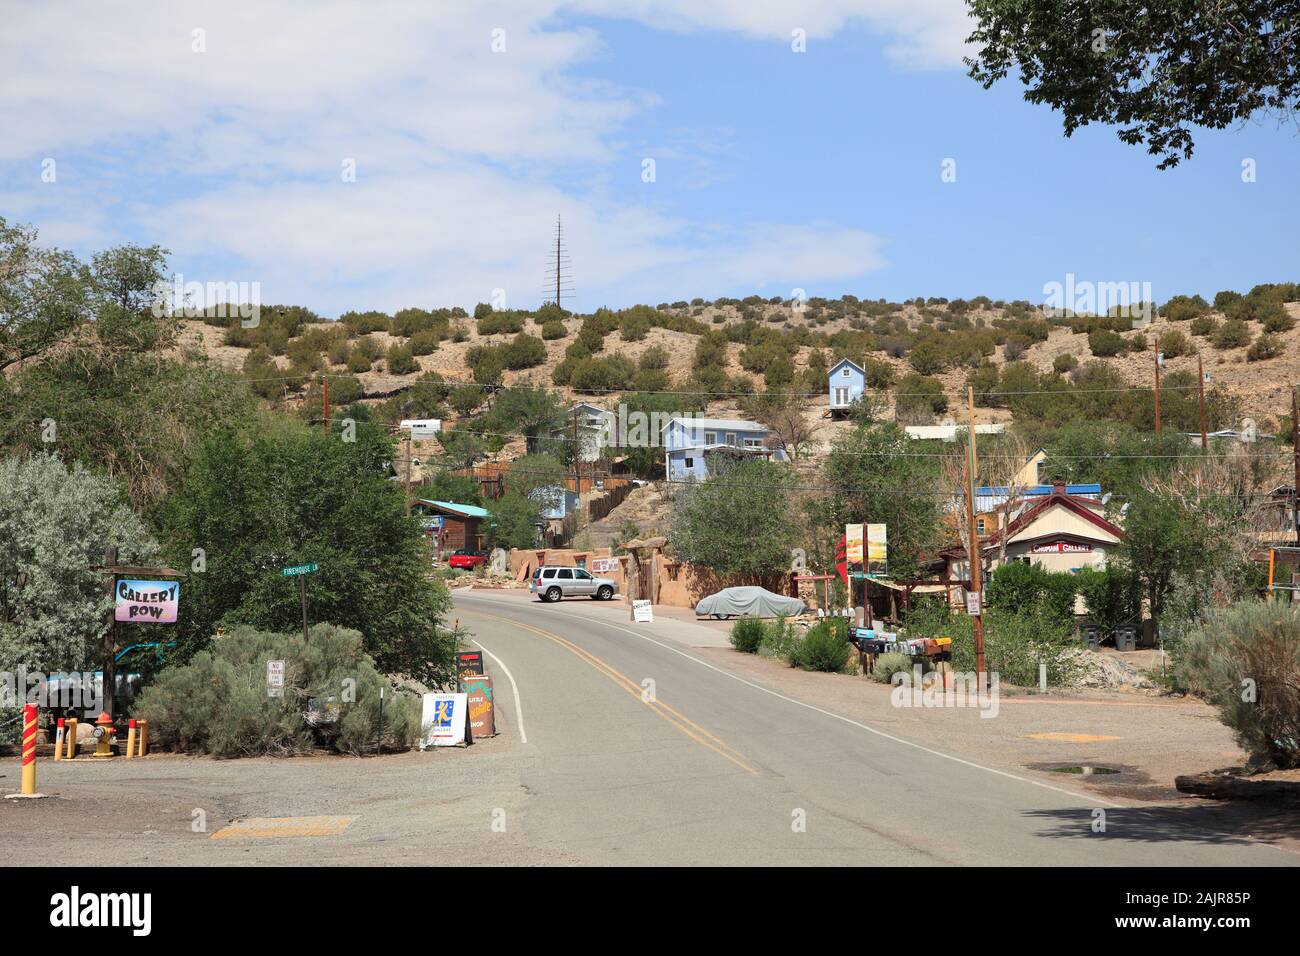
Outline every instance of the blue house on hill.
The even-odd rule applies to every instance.
[[[689,416],[672,418],[663,429],[662,442],[665,449],[665,477],[670,480],[696,479],[701,481],[709,476],[705,455],[718,453],[730,455],[785,460],[785,453],[779,448],[771,447],[770,431],[759,422],[734,419],[717,419]]]
[[[865,370],[848,358],[842,359],[831,368],[828,374],[828,391],[829,407],[832,414],[846,412],[863,396],[865,389]]]

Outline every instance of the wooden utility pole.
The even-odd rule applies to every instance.
[[[983,607],[981,565],[981,559],[975,517],[975,481],[977,458],[974,415],[973,387],[968,386],[968,435],[969,453],[967,467],[967,510],[969,537],[969,557],[971,589],[975,597],[973,625],[977,679],[982,683],[985,679],[986,670],[982,613]],[[972,606],[968,597],[968,614]]]
[[[555,253],[556,273],[555,301],[557,308],[561,308],[561,227],[560,218],[557,215],[557,232]]]
[[[1201,445],[1203,452],[1208,450],[1208,441],[1205,406],[1203,360],[1201,355],[1198,351],[1198,388],[1199,414],[1201,437]]]
[[[1157,335],[1155,339],[1155,390],[1154,394],[1155,402],[1155,414],[1154,418],[1155,432],[1158,436],[1161,432],[1161,394],[1160,377],[1161,355],[1159,349],[1159,336]]]
[[[1293,522],[1295,529],[1297,546],[1300,546],[1300,439],[1300,419],[1298,421],[1296,387],[1292,386],[1292,434],[1294,469],[1292,504]]]
[[[116,643],[117,629],[115,617],[115,596],[117,577],[114,569],[118,563],[118,550],[114,545],[105,549],[104,562],[105,567],[104,584],[109,601],[106,613],[106,627],[102,642],[102,679],[103,711],[113,716],[116,685]]]
[[[323,430],[328,435],[330,431],[329,387],[328,375],[322,374],[322,406]]]

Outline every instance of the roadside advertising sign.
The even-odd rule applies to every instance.
[[[633,617],[634,622],[643,623],[653,623],[653,617],[652,602],[649,600],[634,600],[632,603]]]
[[[845,528],[845,554],[847,570],[850,575],[864,573],[865,529],[864,524],[847,524]]]
[[[475,676],[460,679],[458,690],[466,695],[468,703],[468,718],[472,740],[482,737],[495,736],[494,697],[492,679],[487,676]]]
[[[887,576],[887,525],[882,524],[866,524],[867,577],[882,577]]]
[[[618,558],[611,557],[609,558],[594,558],[589,561],[589,570],[594,574],[603,574],[618,571],[622,565]]]
[[[429,746],[455,746],[466,742],[468,700],[465,693],[428,693],[423,696],[421,721],[422,737],[419,742],[419,748],[424,749]]]
[[[174,623],[177,619],[179,595],[179,583],[174,581],[124,580],[116,581],[114,620],[119,622]]]
[[[481,651],[465,651],[456,653],[458,678],[464,678],[477,675],[483,675],[484,671],[483,656]]]
[[[401,420],[399,428],[411,431],[410,437],[414,440],[431,439],[436,437],[441,431],[442,422],[438,419],[417,419],[415,420]]]

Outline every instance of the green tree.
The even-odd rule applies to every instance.
[[[188,568],[195,548],[204,549],[205,569],[187,578],[178,633],[186,655],[207,646],[217,624],[242,624],[287,631],[302,624],[298,590],[280,571],[286,565],[316,561],[321,569],[306,583],[310,619],[356,629],[364,635],[366,649],[384,670],[409,674],[431,685],[451,679],[455,640],[441,624],[450,600],[443,585],[426,577],[427,560],[418,527],[405,513],[401,489],[386,477],[395,453],[392,440],[382,429],[357,427],[355,440],[285,421],[276,428],[248,438],[226,429],[213,434],[202,444],[180,492],[169,499],[164,522],[170,554]]]
[[[39,454],[23,459],[12,457],[0,458],[0,670],[12,672],[20,665],[31,671],[92,670],[102,665],[101,645],[105,617],[113,601],[104,593],[104,578],[95,568],[102,565],[107,547],[117,547],[119,563],[145,565],[157,560],[159,548],[139,517],[128,507],[121,485],[75,464],[68,468],[55,455]],[[24,587],[16,586],[19,574],[26,575]],[[121,625],[132,632],[138,626]]]
[[[939,542],[940,499],[932,493],[940,479],[933,459],[916,455],[915,446],[900,427],[892,423],[876,425],[865,422],[833,442],[822,468],[826,494],[808,501],[807,508],[816,536],[811,552],[817,555],[820,567],[831,567],[834,548],[843,533],[846,523],[883,523],[887,525],[889,570],[892,578],[905,579],[918,576],[925,555]]]
[[[705,481],[685,486],[676,494],[670,520],[673,552],[680,559],[710,569],[730,583],[771,584],[790,566],[791,552],[798,538],[793,501],[794,472],[786,464],[764,460],[741,460],[724,464],[723,459],[714,458],[709,465],[717,470]]]
[[[18,362],[43,354],[62,342],[77,329],[86,318],[89,281],[86,268],[71,253],[40,246],[36,229],[28,226],[10,225],[0,216],[0,371]]]
[[[1027,102],[1047,105],[1062,112],[1066,136],[1088,123],[1117,125],[1119,139],[1131,145],[1146,144],[1149,154],[1162,157],[1157,167],[1167,169],[1193,154],[1192,125],[1218,130],[1238,125],[1258,111],[1292,114],[1300,96],[1300,54],[1294,4],[1286,0],[1252,0],[1224,5],[1182,0],[1154,4],[1139,0],[1081,4],[1068,0],[967,0],[978,25],[969,39],[980,52],[967,60],[971,76],[987,88],[1014,72],[1022,79]]]

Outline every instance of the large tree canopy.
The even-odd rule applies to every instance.
[[[291,423],[247,439],[233,431],[218,431],[203,444],[183,486],[170,498],[165,517],[173,559],[191,567],[198,548],[203,566],[187,578],[188,597],[181,605],[181,632],[188,651],[204,646],[219,623],[232,626],[244,623],[282,631],[302,626],[298,586],[280,573],[284,566],[315,562],[321,567],[308,581],[309,619],[357,629],[365,636],[366,649],[385,670],[410,674],[428,683],[442,683],[451,676],[454,639],[440,624],[450,604],[445,587],[426,578],[427,561],[417,525],[405,515],[401,489],[385,475],[393,454],[391,438],[374,428],[358,428],[355,442]]]
[[[1145,144],[1151,154],[1162,157],[1158,168],[1169,168],[1192,155],[1194,143],[1189,126],[1221,129],[1242,121],[1259,110],[1292,114],[1300,103],[1300,8],[1294,0],[1236,0],[1224,4],[1195,0],[999,0],[967,0],[978,25],[970,39],[981,51],[967,61],[971,76],[987,87],[1018,69],[1028,101],[1062,110],[1066,136],[1092,121],[1118,125],[1120,140],[1133,145]]]

